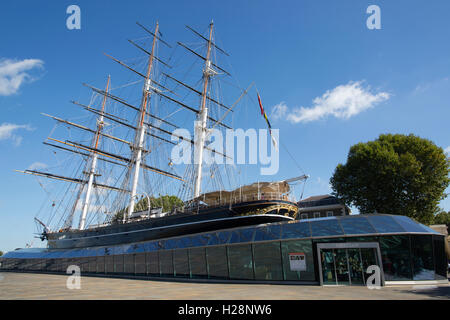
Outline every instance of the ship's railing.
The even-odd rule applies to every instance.
[[[211,199],[208,199],[208,203],[202,203],[200,196],[200,202],[195,204],[194,207],[196,208],[198,203],[199,206],[211,207],[215,207],[227,205],[233,205],[239,203],[255,201],[264,200],[278,200],[291,201],[288,195],[281,193],[276,192],[272,193],[262,192],[261,193],[247,194],[238,194],[231,196],[218,197],[216,201],[211,201]]]

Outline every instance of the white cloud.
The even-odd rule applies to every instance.
[[[285,102],[281,102],[273,107],[272,108],[270,119],[278,120],[279,119],[283,119],[285,116],[288,110],[288,108]]]
[[[44,163],[39,162],[35,162],[33,163],[26,169],[29,170],[44,169],[48,167],[48,165]]]
[[[0,125],[0,140],[11,140],[14,144],[14,145],[18,146],[21,144],[22,138],[22,137],[14,133],[16,131],[22,129],[29,131],[34,130],[28,125],[21,125],[8,123],[4,123]]]
[[[20,87],[23,83],[32,81],[36,79],[28,73],[31,69],[38,68],[42,68],[44,63],[42,60],[36,59],[26,59],[22,60],[8,59],[0,59],[0,95],[6,96],[14,94],[18,91]]]
[[[308,108],[303,107],[295,108],[287,114],[287,119],[291,122],[295,123],[319,120],[327,116],[335,116],[336,118],[347,119],[358,114],[363,111],[373,107],[377,104],[390,98],[390,94],[386,92],[371,93],[369,86],[363,88],[362,81],[358,81],[356,82],[350,82],[345,85],[341,85],[331,90],[326,91],[321,97],[316,97],[313,101],[313,106]]]

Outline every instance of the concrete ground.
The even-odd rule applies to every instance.
[[[78,300],[101,299],[157,299],[176,300],[180,299],[197,300],[266,300],[270,299],[293,300],[330,300],[337,299],[360,300],[450,299],[450,285],[406,285],[369,290],[365,287],[329,287],[294,285],[241,284],[196,283],[190,282],[158,281],[93,277],[81,277],[81,289],[68,289],[66,284],[69,276],[62,275],[2,272],[0,276],[0,299],[33,299],[74,299]]]

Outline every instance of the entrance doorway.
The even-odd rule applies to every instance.
[[[372,242],[366,243],[323,243],[317,244],[317,252],[320,281],[320,285],[366,285],[368,277],[373,273],[367,273],[368,266],[375,265],[380,268],[381,285],[384,285],[384,278],[381,260],[381,255],[378,243]]]

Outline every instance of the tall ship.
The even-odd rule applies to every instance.
[[[203,34],[186,25],[194,39],[192,43],[171,45],[163,36],[157,22],[153,31],[137,22],[145,36],[129,41],[142,56],[125,60],[120,60],[108,54],[115,67],[122,68],[128,80],[114,87],[109,75],[103,89],[85,83],[92,96],[88,103],[72,101],[77,108],[84,110],[82,115],[75,113],[76,120],[68,120],[60,116],[43,114],[55,121],[55,127],[44,143],[55,155],[58,164],[53,168],[35,166],[21,172],[35,176],[49,197],[35,218],[38,229],[38,237],[52,249],[68,249],[132,243],[231,228],[295,220],[298,209],[293,197],[291,185],[307,179],[306,175],[279,181],[258,181],[248,184],[239,182],[239,171],[232,158],[233,150],[220,150],[214,147],[210,140],[213,129],[223,133],[232,129],[232,120],[240,110],[242,101],[252,86],[244,89],[230,83],[231,75],[219,62],[230,55],[216,43],[212,21]],[[50,182],[56,191],[54,195],[48,191]],[[234,95],[234,102],[228,103],[227,97]],[[207,158],[222,159],[208,163]]]

